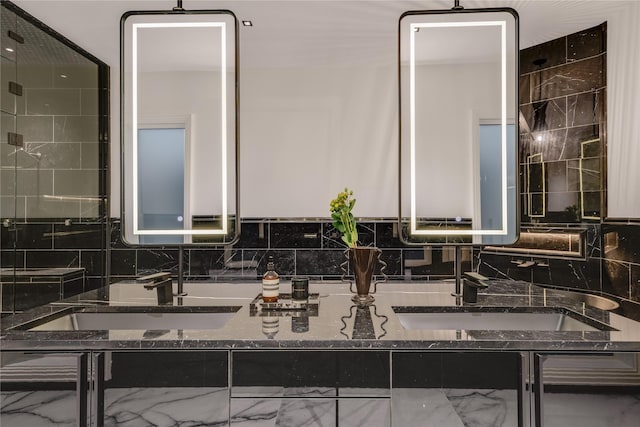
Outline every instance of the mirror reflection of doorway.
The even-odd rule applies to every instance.
[[[515,127],[512,123],[507,125],[507,174],[508,180],[506,184],[502,183],[502,146],[501,125],[493,123],[481,123],[479,127],[479,165],[480,187],[480,225],[483,230],[500,230],[503,226],[503,211],[502,188],[504,184],[507,188],[507,204],[516,204],[515,162],[516,145]],[[490,236],[482,236],[482,244],[500,243],[501,239]],[[509,230],[515,228],[515,217],[507,217]]]
[[[184,190],[185,186],[185,128],[140,128],[138,132],[138,183],[139,187],[138,198],[138,222],[141,230],[184,230],[185,206]],[[183,243],[183,236],[149,235],[140,235],[140,243],[151,244]]]

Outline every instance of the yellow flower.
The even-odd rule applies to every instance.
[[[330,210],[334,228],[342,233],[342,239],[349,247],[353,247],[357,246],[358,235],[356,227],[356,220],[351,212],[355,204],[356,200],[351,198],[353,191],[350,191],[346,186],[344,191],[340,192],[335,199],[330,202]]]

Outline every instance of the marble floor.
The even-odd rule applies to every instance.
[[[356,390],[342,390],[337,398],[334,389],[293,390],[289,389],[275,389],[265,393],[253,391],[235,392],[230,400],[227,388],[123,388],[105,390],[104,426],[175,426],[184,427],[207,426],[268,427],[319,427],[323,426],[346,427],[364,426],[371,427],[397,426],[456,427],[512,427],[517,425],[517,400],[515,390],[442,389],[394,389],[389,399],[388,391],[367,390],[356,395]],[[640,395],[609,395],[554,393],[546,393],[544,401],[544,426],[549,427],[637,427],[640,416]],[[1,391],[0,426],[7,427],[75,426],[75,391]]]

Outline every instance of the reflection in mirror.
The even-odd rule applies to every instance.
[[[512,244],[518,237],[517,193],[518,75],[518,22],[516,12],[511,9],[477,9],[479,10],[407,12],[400,19],[400,184],[400,225],[403,240],[410,244]]]
[[[237,25],[235,16],[229,11],[183,12],[127,12],[121,19],[122,90],[122,219],[124,240],[129,244],[148,245],[223,244],[232,242],[238,233],[236,124],[237,54]]]
[[[599,192],[601,189],[601,174],[600,172],[603,168],[600,157],[601,147],[600,138],[595,138],[581,142],[581,149],[579,162],[580,174],[580,194],[581,218],[585,219],[600,220],[601,202]]]
[[[545,176],[545,165],[542,152],[536,154],[527,156],[527,196],[528,216],[535,218],[543,218],[546,214],[546,190],[545,185],[546,181]]]

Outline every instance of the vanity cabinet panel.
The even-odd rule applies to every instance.
[[[90,371],[90,363],[88,353],[47,353],[3,351],[0,356],[0,424],[4,427],[73,426],[86,426],[90,424],[88,379]]]
[[[392,375],[392,422],[394,426],[442,426],[488,425],[509,427],[524,425],[524,413],[522,377],[522,356],[516,352],[394,352],[392,362],[393,366]]]
[[[583,427],[587,425],[618,427],[636,426],[640,415],[640,353],[615,353],[536,353],[534,357],[536,370],[536,383],[542,386],[534,386],[535,398],[535,425],[547,427]]]
[[[390,355],[387,351],[239,351],[232,353],[230,417],[230,425],[239,424],[251,419],[260,419],[272,425],[357,426],[367,425],[391,426]]]
[[[229,412],[228,371],[228,353],[224,351],[183,351],[105,352],[104,357],[104,380],[102,388],[103,396],[98,396],[102,408],[97,413],[97,423],[104,426],[135,425],[181,425],[189,422],[195,425],[227,425]]]
[[[269,398],[232,398],[230,404],[230,426],[248,425],[250,421],[257,421],[256,425],[281,426],[310,426],[347,427],[364,426],[391,427],[391,402],[388,398],[360,397],[338,397],[330,398],[304,397],[292,398],[284,396],[273,396]]]
[[[186,351],[164,351],[116,352],[108,353],[106,388],[141,387],[227,387],[228,383],[227,367],[228,361],[227,351]],[[149,335],[153,332],[148,330]]]
[[[587,426],[636,427],[640,414],[640,353],[520,352],[451,351],[303,350],[168,350],[63,353],[3,351],[0,355],[0,422],[3,427],[15,427],[48,425],[77,426],[168,425],[273,425],[434,427],[479,425],[504,426],[583,427]]]
[[[390,388],[389,369],[389,352],[327,351],[248,351],[246,352],[233,352],[232,361],[232,396],[245,395],[245,390],[255,390],[256,395],[261,395],[259,388],[271,389],[278,388],[293,390],[304,389],[303,395],[313,394],[322,397],[329,393],[333,396],[339,396],[342,389],[356,390],[360,389],[386,390],[387,395]]]

